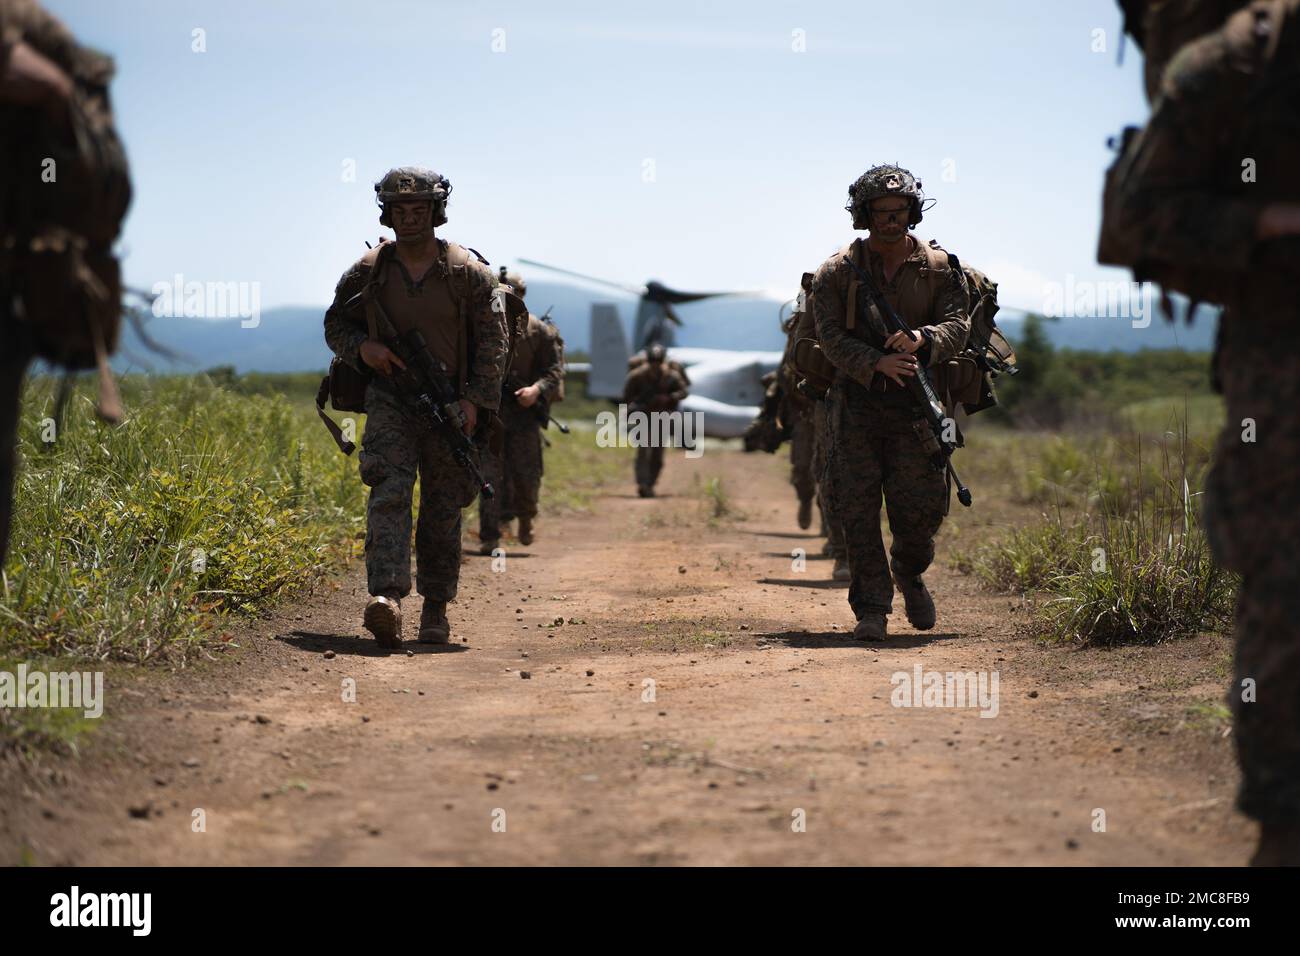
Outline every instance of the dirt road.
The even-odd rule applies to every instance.
[[[413,642],[419,599],[406,601],[408,653],[381,654],[358,624],[365,593],[361,568],[239,635],[235,657],[175,675],[110,681],[108,719],[80,760],[55,760],[35,774],[7,775],[0,807],[0,847],[7,862],[94,864],[1237,864],[1245,862],[1254,828],[1231,808],[1235,774],[1222,726],[1194,721],[1195,703],[1221,695],[1222,643],[1207,638],[1167,648],[1107,652],[1046,648],[1015,632],[1016,601],[983,593],[940,560],[928,578],[939,608],[939,626],[923,635],[907,627],[899,599],[886,645],[854,644],[844,590],[831,586],[819,539],[798,531],[783,460],[711,450],[695,462],[671,455],[658,500],[636,499],[630,482],[596,501],[592,514],[544,522],[532,548],[508,552],[503,570],[477,555],[465,558],[461,598],[450,613],[457,644],[437,652]],[[997,715],[982,718],[978,707],[893,707],[891,675],[933,672],[998,672]],[[710,521],[715,502],[703,490],[720,476],[732,511]],[[804,570],[793,567],[796,547],[810,550]]]

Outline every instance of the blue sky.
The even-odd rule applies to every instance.
[[[1126,277],[1094,264],[1101,184],[1109,158],[1105,138],[1145,115],[1138,50],[1129,43],[1122,68],[1115,64],[1121,15],[1111,0],[931,0],[927,3],[464,3],[210,0],[46,0],[83,40],[113,54],[119,63],[114,98],[133,168],[137,192],[124,237],[127,281],[144,288],[182,272],[187,280],[260,282],[262,306],[327,303],[339,274],[379,233],[372,184],[390,165],[428,164],[451,178],[454,187],[445,234],[502,263],[523,256],[631,283],[653,277],[685,289],[772,289],[792,296],[799,276],[854,235],[843,207],[847,185],[871,164],[896,161],[916,173],[937,203],[918,229],[1000,280],[1004,305],[1040,309],[1043,282]],[[203,31],[206,52],[193,51],[195,29]]]

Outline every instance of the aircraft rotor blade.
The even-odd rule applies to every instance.
[[[724,296],[750,296],[762,294],[757,292],[747,291],[724,291],[695,293],[678,291],[667,287],[656,280],[650,280],[646,285],[645,294],[648,298],[661,303],[683,304],[710,298]]]
[[[520,258],[516,261],[522,264],[545,269],[558,273],[565,274],[591,282],[619,289],[630,294],[640,297],[646,294],[646,288],[628,285],[588,275],[571,270],[558,267],[532,260]]]

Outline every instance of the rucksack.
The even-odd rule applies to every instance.
[[[1016,374],[1018,370],[1013,347],[996,325],[995,317],[999,309],[997,298],[997,284],[981,271],[962,263],[969,294],[968,313],[970,317],[970,331],[966,347],[956,358],[948,363],[947,390],[953,402],[960,402],[968,416],[997,405],[993,381],[999,374]],[[974,366],[974,375],[969,369]]]
[[[360,371],[336,355],[319,386],[316,401],[318,414],[342,451],[349,456],[355,448],[355,444],[344,440],[338,427],[325,413],[326,400],[336,411],[365,413],[365,391],[374,373],[368,369]],[[357,324],[366,326],[370,340],[381,341],[374,303],[386,280],[387,264],[396,247],[393,241],[381,236],[378,244],[368,250],[360,261],[370,267],[355,308]],[[445,247],[449,276],[448,286],[456,303],[466,334],[460,339],[464,347],[460,367],[467,368],[467,357],[474,352],[473,333],[465,313],[470,291],[471,254],[484,266],[490,263],[476,251],[447,241]],[[494,291],[493,310],[505,312],[507,331],[506,369],[512,364],[517,341],[526,331],[528,312],[522,300],[501,288],[493,277]]]
[[[74,82],[67,113],[72,134],[60,133],[38,109],[6,105],[4,123],[23,133],[15,136],[1,175],[7,184],[0,202],[0,256],[14,296],[14,318],[26,326],[35,355],[71,371],[98,367],[100,375],[99,414],[112,422],[121,417],[120,404],[106,359],[117,347],[123,312],[120,266],[113,249],[132,196],[127,157],[114,125],[108,87],[115,71],[111,58],[73,42],[61,25],[52,19],[15,24],[25,39],[65,70]]]

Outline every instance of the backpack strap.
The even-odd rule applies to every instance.
[[[369,260],[370,270],[362,290],[362,298],[367,323],[369,339],[377,342],[382,341],[377,328],[377,315],[375,301],[386,280],[386,268],[391,254],[390,250],[394,245],[391,241],[381,237],[378,245],[366,253],[362,258],[362,262]]]
[[[846,301],[845,330],[855,329],[857,309],[856,305],[858,289],[861,283],[857,278],[851,276]],[[845,250],[849,256],[861,265],[861,255],[862,239],[855,239]]]

